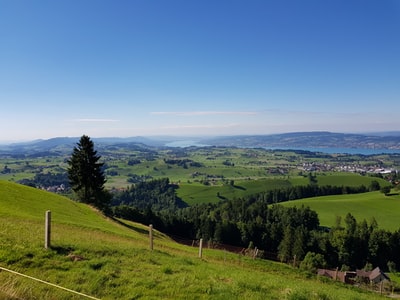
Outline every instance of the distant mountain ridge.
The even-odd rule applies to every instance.
[[[33,141],[0,145],[0,154],[27,155],[31,155],[37,153],[71,153],[73,148],[79,141],[80,137],[56,137],[51,139],[41,140],[33,140]],[[106,149],[111,146],[119,146],[130,147],[134,146],[151,147],[157,147],[162,146],[167,142],[151,139],[144,137],[131,137],[127,138],[111,137],[105,137],[103,138],[92,138],[93,142],[95,143],[96,149]]]
[[[349,148],[372,149],[389,149],[396,150],[400,149],[400,132],[392,132],[391,135],[364,134],[335,133],[323,131],[317,131],[313,132],[299,132],[265,135],[252,135],[228,136],[202,140],[203,143],[219,146],[254,147],[269,147],[274,148],[278,147],[289,148]]]
[[[243,135],[225,136],[204,138],[178,137],[169,136],[152,138],[139,136],[126,138],[114,137],[92,138],[95,144],[97,149],[102,150],[110,149],[110,147],[133,148],[138,147],[142,148],[163,147],[174,141],[191,140],[203,145],[233,147],[253,148],[257,147],[266,148],[289,148],[294,149],[317,148],[347,148],[370,149],[377,149],[400,150],[400,132],[394,132],[367,134],[336,133],[324,131],[316,131],[312,132],[297,132],[277,134],[259,135]],[[56,137],[50,139],[0,145],[0,154],[26,155],[30,155],[42,153],[56,154],[65,153],[71,153],[73,148],[79,140],[79,137]]]

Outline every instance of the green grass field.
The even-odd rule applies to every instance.
[[[237,198],[274,189],[287,187],[291,185],[289,181],[281,179],[260,179],[258,180],[239,180],[234,181],[234,185],[227,184],[207,185],[196,183],[183,183],[179,184],[179,188],[177,191],[177,195],[187,203],[190,205],[201,203],[210,203],[217,202],[225,198],[230,199]]]
[[[382,178],[367,176],[362,176],[356,173],[342,172],[331,172],[329,173],[317,173],[317,181],[318,185],[344,186],[357,187],[363,185],[367,187],[371,184],[372,181],[376,181],[382,186],[389,185],[389,183]],[[299,176],[295,177],[291,177],[290,182],[294,185],[307,185],[309,182],[308,178],[303,176]]]
[[[183,182],[179,184],[179,188],[177,191],[178,196],[190,205],[201,203],[213,203],[225,198],[230,199],[242,197],[275,189],[283,189],[292,186],[309,184],[308,178],[303,176],[299,176],[266,178],[243,180],[234,180],[234,186],[227,184],[206,185],[199,183],[187,183]],[[371,181],[375,180],[382,186],[388,185],[389,183],[383,179],[374,177],[364,176],[352,173],[328,173],[330,174],[318,175],[317,180],[319,185],[346,186],[357,187],[363,185],[367,187],[371,184]]]
[[[101,299],[293,299],[383,299],[377,294],[310,276],[283,264],[241,256],[218,250],[204,249],[203,258],[198,258],[198,248],[179,245],[160,232],[155,232],[154,251],[149,250],[147,226],[129,222],[116,222],[103,216],[90,207],[56,195],[8,182],[0,181],[0,266]],[[0,271],[0,299],[86,299],[61,290],[4,271]],[[46,209],[52,211],[52,249],[44,250],[44,217]]]
[[[324,226],[330,227],[334,225],[337,216],[341,216],[343,221],[349,211],[358,221],[366,220],[369,224],[373,216],[377,221],[380,228],[390,230],[392,231],[400,229],[400,196],[395,193],[389,196],[386,196],[380,192],[372,192],[368,193],[348,195],[329,196],[310,198],[280,203],[285,206],[308,206],[317,212],[320,220],[320,224]]]

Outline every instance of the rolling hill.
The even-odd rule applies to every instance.
[[[0,267],[9,269],[88,295],[97,299],[294,299],[381,299],[381,296],[337,283],[329,282],[301,273],[296,269],[283,264],[255,259],[218,250],[204,249],[202,260],[198,256],[198,248],[179,245],[158,231],[154,233],[154,250],[150,252],[147,227],[139,224],[106,218],[90,207],[50,193],[0,180]],[[75,295],[63,290],[7,272],[3,269],[0,273],[0,299],[84,299],[83,295]],[[46,210],[52,210],[52,249],[44,250],[44,215]]]
[[[216,146],[245,147],[289,148],[293,149],[316,148],[352,148],[375,149],[400,149],[400,136],[398,132],[389,134],[361,134],[339,133],[320,131],[315,131],[311,132],[297,132],[277,134],[259,135],[229,136],[205,139],[200,142]]]
[[[358,221],[362,221],[364,218],[369,224],[372,218],[375,218],[380,228],[392,231],[398,230],[400,227],[399,221],[400,215],[400,197],[398,194],[394,194],[387,196],[379,192],[369,192],[369,193],[346,195],[341,195],[318,197],[297,200],[280,203],[284,206],[308,206],[317,212],[322,226],[330,227],[334,225],[337,216],[341,216],[343,221],[347,213],[351,213]]]

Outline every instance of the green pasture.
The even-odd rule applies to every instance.
[[[154,251],[149,250],[147,226],[121,220],[117,222],[104,217],[89,206],[73,202],[63,197],[8,182],[0,181],[0,266],[9,269],[101,299],[280,299],[382,299],[379,295],[305,274],[284,264],[249,258],[219,250],[204,249],[202,260],[198,256],[198,248],[178,244],[159,232],[154,232]],[[0,299],[84,299],[86,298],[4,271],[0,271]],[[49,208],[52,212],[52,246],[49,250],[44,249],[44,214]]]
[[[192,183],[181,183],[177,191],[177,196],[190,205],[201,203],[210,203],[217,202],[223,199],[231,199],[238,198],[257,193],[263,192],[274,189],[287,187],[291,185],[287,180],[281,179],[260,179],[256,180],[235,180],[233,185],[228,184],[208,185]]]
[[[400,196],[395,190],[391,196],[386,196],[380,192],[372,192],[360,194],[344,195],[318,197],[291,201],[282,203],[281,204],[285,206],[308,206],[317,212],[322,226],[330,227],[334,225],[337,216],[341,216],[343,221],[347,213],[351,213],[358,221],[366,220],[370,224],[371,219],[375,218],[380,228],[394,231],[400,229]]]
[[[337,172],[335,173],[330,173],[323,175],[318,175],[317,180],[319,185],[345,186],[354,186],[354,187],[363,185],[369,187],[372,181],[377,181],[382,187],[390,184],[382,178],[369,176],[367,175],[363,176],[359,174],[355,173],[342,172],[342,173]]]
[[[328,173],[315,173],[317,180],[317,184],[321,186],[331,185],[332,186],[344,186],[357,187],[363,185],[369,187],[372,181],[377,181],[382,187],[390,184],[383,179],[378,177],[367,176],[367,175],[364,176],[357,173],[341,172],[330,172]],[[303,176],[291,176],[289,180],[294,186],[299,185],[305,185],[309,184],[308,173]]]
[[[115,231],[115,225],[108,222],[104,222],[94,210],[84,204],[73,201],[68,198],[44,191],[33,188],[4,181],[0,181],[0,218],[6,218],[13,216],[22,219],[36,221],[43,221],[47,210],[52,211],[55,222],[60,223],[93,228],[101,228],[102,230]]]
[[[16,182],[23,179],[33,179],[37,173],[45,173],[49,172],[58,173],[63,172],[67,169],[67,165],[64,161],[64,157],[60,156],[61,157],[47,157],[29,158],[13,159],[9,158],[5,159],[0,159],[0,180],[12,181]],[[2,172],[6,166],[8,168],[12,171],[9,173],[4,173]]]
[[[223,180],[237,179],[235,180],[258,179],[268,177],[277,177],[269,171],[283,164],[288,172],[294,172],[296,163],[300,163],[294,153],[286,152],[281,153],[260,149],[218,148],[199,148],[188,150],[160,150],[157,157],[153,160],[141,159],[141,163],[133,166],[127,166],[127,159],[120,159],[108,160],[107,164],[113,168],[118,172],[118,176],[109,178],[114,185],[123,183],[122,178],[127,178],[129,174],[146,175],[155,178],[160,178],[167,177],[173,182],[201,182],[206,181],[217,182]],[[163,159],[180,160],[188,159],[196,163],[202,164],[200,166],[191,166],[189,161],[185,167],[179,165],[166,163]]]
[[[230,199],[237,198],[276,189],[282,189],[298,185],[309,185],[309,180],[307,176],[281,176],[281,178],[277,177],[242,180],[235,179],[233,186],[219,182],[215,184],[206,185],[195,182],[189,183],[181,182],[177,191],[178,196],[184,201],[190,205],[198,203],[211,203],[220,201],[222,199]],[[368,187],[374,179],[382,186],[389,185],[388,182],[381,178],[366,176],[362,176],[358,174],[350,173],[328,173],[330,174],[317,175],[317,179],[318,185],[345,186],[357,187],[363,185]]]

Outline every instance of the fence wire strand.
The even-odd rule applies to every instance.
[[[88,295],[72,290],[55,284],[48,282],[45,281],[34,277],[17,272],[12,270],[1,267],[0,266],[0,270],[1,270],[17,275],[33,280],[51,286],[67,291],[90,299],[98,300],[102,300],[101,299]]]

